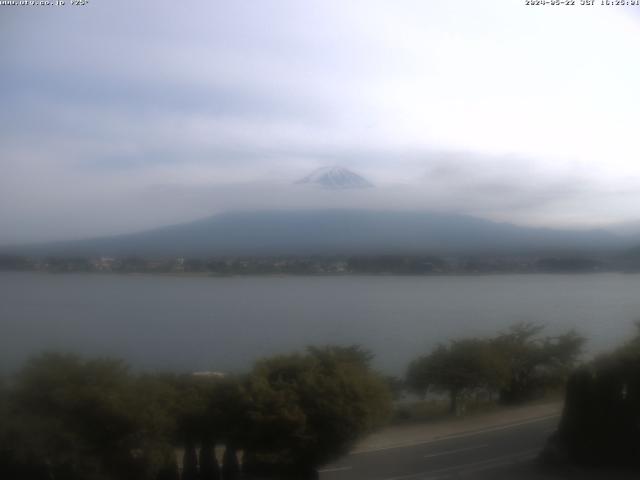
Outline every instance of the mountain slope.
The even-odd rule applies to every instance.
[[[189,223],[159,228],[141,233],[27,247],[12,250],[30,254],[91,255],[139,255],[143,256],[174,255],[187,256],[332,254],[400,253],[521,253],[547,249],[600,250],[617,248],[622,245],[620,238],[604,231],[581,232],[527,228],[465,216],[433,213],[353,210],[300,210],[296,211],[271,211],[226,213]]]

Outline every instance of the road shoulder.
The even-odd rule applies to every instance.
[[[407,425],[393,426],[387,427],[363,439],[352,452],[352,455],[434,442],[448,438],[460,437],[490,431],[504,429],[559,416],[562,410],[562,402],[557,401],[547,403],[500,409],[499,411],[442,421]]]

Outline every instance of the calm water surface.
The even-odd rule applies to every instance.
[[[640,275],[608,274],[586,275],[512,275],[432,277],[355,276],[333,277],[249,277],[211,278],[72,274],[0,273],[0,370],[12,370],[30,355],[45,350],[68,350],[86,354],[120,356],[139,369],[166,368],[181,371],[210,370],[235,371],[249,368],[254,358],[323,343],[362,344],[376,353],[376,366],[390,373],[401,374],[409,360],[441,341],[458,336],[493,334],[516,321],[528,320],[546,323],[550,333],[573,327],[589,337],[591,352],[611,347],[633,332],[632,321],[640,317]]]

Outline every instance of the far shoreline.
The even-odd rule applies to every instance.
[[[527,276],[577,276],[616,275],[634,276],[640,273],[640,271],[625,271],[621,270],[561,272],[535,271],[507,271],[485,272],[457,272],[435,273],[408,273],[386,272],[373,273],[369,272],[327,273],[258,273],[254,272],[222,274],[199,272],[124,272],[102,271],[59,271],[37,270],[0,270],[0,274],[38,274],[54,276],[65,275],[83,276],[126,277],[189,278],[214,278],[218,279],[233,278],[286,278],[299,277],[318,278],[370,277],[435,278],[468,277]]]

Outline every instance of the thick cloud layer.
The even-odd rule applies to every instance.
[[[119,233],[196,218],[224,210],[313,206],[430,209],[462,212],[518,223],[575,227],[614,224],[638,219],[634,207],[640,199],[640,145],[637,140],[640,69],[630,53],[640,38],[640,16],[636,7],[533,8],[512,0],[476,1],[286,1],[258,2],[93,0],[85,7],[0,6],[0,49],[3,84],[0,94],[0,244]],[[292,187],[290,182],[327,163],[350,167],[376,184],[377,189],[355,192],[330,192]]]

